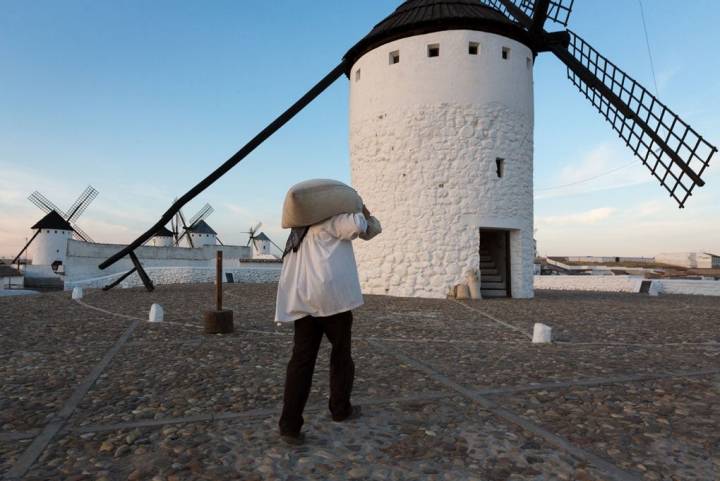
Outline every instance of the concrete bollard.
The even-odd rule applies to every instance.
[[[535,323],[533,333],[532,343],[551,343],[552,339],[551,327],[548,326],[541,323]]]
[[[149,322],[162,322],[164,319],[164,312],[163,308],[160,304],[154,303],[151,307],[149,315]]]
[[[83,297],[83,289],[80,287],[74,287],[72,293],[72,299],[75,300],[82,299]]]

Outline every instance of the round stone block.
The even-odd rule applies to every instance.
[[[233,310],[222,310],[216,311],[206,311],[204,314],[204,332],[208,334],[224,334],[233,332],[234,329],[233,324]]]

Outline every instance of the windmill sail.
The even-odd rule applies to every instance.
[[[49,213],[54,210],[64,218],[67,219],[67,214],[58,207],[39,192],[35,191],[27,198],[35,205],[46,213]]]
[[[77,220],[85,211],[89,205],[98,195],[98,191],[89,185],[68,210],[68,216],[66,220],[71,223]]]
[[[569,60],[566,55],[557,55],[568,65],[568,77],[610,124],[627,145],[682,208],[696,185],[705,185],[701,177],[717,149],[706,141],[692,128],[651,93],[577,35],[570,31],[570,45],[564,52],[573,57]]]
[[[190,227],[191,228],[195,226],[200,222],[205,219],[214,212],[214,208],[208,204],[205,204],[202,209],[195,214],[188,222]]]

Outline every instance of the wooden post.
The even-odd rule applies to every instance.
[[[233,310],[224,310],[222,304],[222,290],[223,258],[222,251],[217,251],[216,258],[216,310],[208,311],[204,312],[204,332],[210,334],[225,334],[233,332],[234,328],[233,323]]]
[[[223,252],[220,250],[218,250],[216,256],[216,291],[217,311],[222,311],[222,284],[223,262]]]

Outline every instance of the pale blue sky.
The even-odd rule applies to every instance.
[[[0,1],[0,255],[13,255],[41,214],[25,197],[37,188],[61,207],[67,207],[89,183],[101,192],[79,224],[98,241],[127,242],[153,224],[170,203],[227,158],[339,62],[344,52],[401,2],[397,1],[277,0],[210,1]],[[661,251],[699,249],[720,252],[720,159],[706,174],[707,183],[681,212],[639,163],[634,161],[616,136],[567,80],[564,68],[551,54],[542,54],[535,67],[536,104],[535,169],[537,235],[541,254],[653,255]],[[217,210],[208,220],[226,243],[245,243],[247,227],[258,219],[278,244],[286,237],[279,225],[282,198],[289,185],[312,176],[349,180],[347,82],[344,77],[270,140],[186,208],[187,216],[209,201]],[[713,143],[720,144],[720,64],[718,57],[720,15],[713,0],[643,0],[660,98]],[[651,90],[655,90],[637,0],[577,0],[570,27]],[[591,178],[625,165],[622,170],[570,187],[546,189]]]

